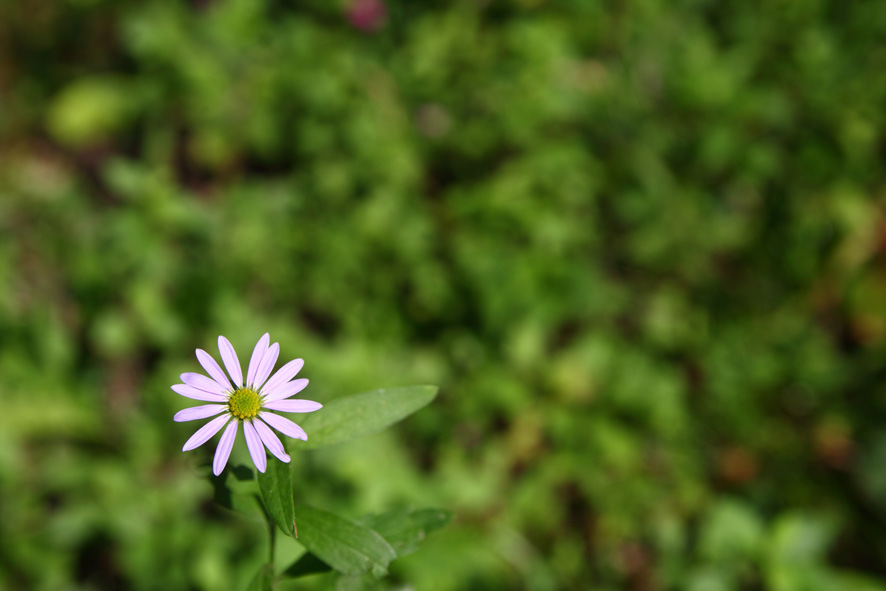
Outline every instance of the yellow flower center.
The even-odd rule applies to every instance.
[[[238,419],[249,419],[257,416],[261,408],[261,400],[259,394],[250,388],[241,388],[234,391],[228,399],[228,404],[231,414]]]

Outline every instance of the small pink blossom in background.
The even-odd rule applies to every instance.
[[[288,463],[291,459],[270,427],[292,438],[307,440],[306,432],[295,423],[271,411],[290,413],[307,413],[323,408],[320,403],[307,400],[287,400],[308,386],[308,379],[293,379],[305,363],[300,359],[290,361],[269,378],[279,355],[279,343],[269,344],[269,334],[265,333],[255,346],[244,383],[240,362],[232,345],[223,335],[218,338],[219,350],[228,375],[221,368],[212,356],[200,349],[195,350],[198,360],[210,377],[195,373],[185,373],[180,376],[183,383],[171,386],[175,392],[185,397],[212,403],[182,410],[173,417],[178,422],[203,419],[221,414],[200,428],[185,444],[182,451],[188,451],[199,447],[224,428],[213,462],[213,473],[217,476],[223,471],[231,452],[238,428],[242,424],[248,450],[257,469],[264,473],[267,466],[266,447],[276,458]]]
[[[380,29],[387,21],[387,10],[386,6],[382,0],[353,0],[349,5],[347,12],[347,17],[350,23],[356,28],[366,32],[374,32]]]

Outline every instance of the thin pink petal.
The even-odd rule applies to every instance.
[[[303,359],[296,359],[286,364],[273,375],[263,387],[263,394],[267,394],[272,393],[274,389],[288,382],[300,371],[304,364]]]
[[[198,360],[202,366],[213,379],[226,391],[231,389],[231,384],[228,378],[224,372],[214,359],[208,353],[201,349],[196,349],[196,355]]]
[[[242,371],[238,358],[234,349],[230,342],[223,336],[219,336],[218,341],[219,350],[225,366],[233,382],[238,388],[243,386]]]
[[[285,449],[281,441],[265,423],[260,420],[252,420],[256,431],[264,444],[273,455],[285,463],[289,463],[291,460],[290,456],[286,453]]]
[[[265,333],[259,340],[256,345],[250,360],[248,368],[246,384],[251,387],[254,387],[256,373],[267,350],[269,345],[269,334]]]
[[[262,407],[272,410],[291,413],[306,413],[313,412],[322,408],[322,404],[312,401],[300,399],[294,400],[284,400],[265,403]]]
[[[197,400],[213,402],[225,402],[228,400],[225,396],[218,394],[214,394],[200,390],[184,384],[176,384],[171,387],[171,389],[180,395]]]
[[[266,471],[267,463],[267,459],[264,446],[251,421],[248,420],[243,422],[244,432],[248,449],[255,465],[258,470],[263,473]]]
[[[266,412],[260,412],[259,417],[269,425],[284,434],[292,438],[298,439],[307,440],[307,435],[302,428],[290,420],[275,414]]]
[[[288,398],[300,392],[306,388],[309,382],[309,380],[305,378],[300,378],[276,387],[271,391],[264,393],[265,397],[265,402],[272,402]]]
[[[226,409],[226,405],[216,404],[210,404],[184,409],[175,414],[173,420],[177,422],[182,422],[202,419],[210,417],[220,413]]]
[[[194,388],[218,395],[225,395],[225,390],[216,381],[212,380],[207,377],[196,373],[188,372],[181,374],[180,378],[185,384]]]
[[[199,429],[183,446],[182,451],[189,451],[202,445],[217,433],[225,424],[230,419],[230,415],[224,415],[214,419]]]
[[[260,389],[267,379],[274,367],[279,355],[279,343],[275,343],[270,346],[264,355],[257,371],[255,385],[256,389]]]
[[[222,472],[229,458],[236,436],[238,421],[234,419],[228,426],[222,436],[217,447],[213,462],[213,473],[217,476]]]

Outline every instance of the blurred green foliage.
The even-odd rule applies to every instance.
[[[439,382],[438,400],[392,432],[322,451],[294,452],[296,499],[351,517],[410,505],[449,507],[455,522],[392,567],[392,579],[425,591],[504,589],[871,591],[886,589],[886,61],[886,3],[806,0],[764,2],[540,0],[338,2],[261,0],[43,0],[0,5],[0,590],[244,589],[267,554],[262,524],[215,510],[199,465],[212,451],[179,452],[191,429],[170,420],[187,402],[168,390],[180,372],[196,370],[193,352],[223,334],[244,349],[266,330],[281,343],[281,357],[305,357],[311,399],[323,401],[377,387]],[[281,566],[304,550],[280,544]],[[324,588],[329,579],[319,574],[296,588]]]

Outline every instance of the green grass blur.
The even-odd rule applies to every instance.
[[[273,0],[40,0],[0,3],[0,590],[242,590],[267,553],[262,525],[216,510],[199,468],[215,447],[180,453],[195,424],[173,424],[172,414],[189,403],[168,389],[183,371],[199,370],[193,351],[226,334],[244,357],[265,330],[281,345],[281,359],[304,357],[308,398],[322,401],[378,387],[428,383],[442,386],[437,401],[384,435],[293,457],[297,500],[353,517],[403,506],[450,508],[456,520],[394,566],[382,588],[428,591],[499,590],[884,591],[886,582],[886,2],[793,0],[723,3],[706,0],[515,0],[300,2]],[[317,576],[280,589],[324,589],[331,581]],[[239,440],[233,460],[249,461]],[[296,550],[283,545],[279,565]]]

